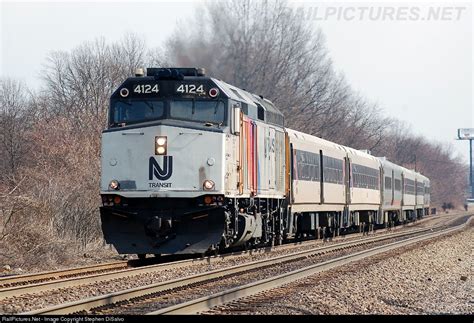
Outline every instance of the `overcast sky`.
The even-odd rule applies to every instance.
[[[408,121],[416,132],[434,140],[452,143],[458,152],[468,161],[468,143],[455,141],[457,128],[474,127],[473,86],[473,23],[471,2],[352,2],[291,1],[291,8],[298,11],[303,19],[308,19],[316,26],[321,27],[326,36],[327,44],[337,69],[345,74],[350,84],[368,98],[379,103],[387,115]],[[111,41],[117,40],[130,31],[143,36],[149,47],[160,46],[176,27],[186,22],[203,1],[150,1],[140,2],[124,1],[68,2],[64,1],[42,2],[38,1],[16,2],[0,0],[1,27],[0,75],[22,80],[29,86],[35,88],[39,87],[41,67],[48,52],[59,50],[70,50],[82,42],[102,36]]]

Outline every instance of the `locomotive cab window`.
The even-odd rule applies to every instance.
[[[211,101],[189,100],[171,100],[170,103],[170,117],[173,118],[192,121],[207,122],[215,123],[219,124],[223,124],[225,120],[225,104],[221,101]]]
[[[155,100],[122,100],[117,102],[112,106],[111,117],[111,125],[128,124],[142,122],[146,121],[159,119],[164,116],[164,102]]]
[[[241,102],[241,108],[242,112],[246,115],[248,115],[248,104]]]
[[[256,103],[256,104],[258,108],[258,119],[264,121],[265,121],[265,109],[260,104]]]
[[[127,100],[117,100],[111,104],[110,113],[110,127],[117,127],[157,120],[162,119],[173,119],[215,124],[219,125],[226,124],[226,120],[225,103],[221,100],[163,100],[141,99],[129,99]]]

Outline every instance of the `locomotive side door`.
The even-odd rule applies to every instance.
[[[241,136],[240,141],[241,142],[240,147],[241,163],[240,182],[243,188],[239,191],[244,194],[256,195],[258,183],[258,169],[257,164],[258,160],[257,141],[257,135],[258,131],[256,123],[249,118],[243,115],[242,120]]]
[[[238,108],[234,112],[233,125],[235,129],[238,129],[239,140],[238,147],[238,163],[237,167],[238,177],[238,195],[242,195],[244,191],[244,168],[246,164],[246,161],[244,153],[245,134],[244,127],[244,115],[240,108],[240,104],[234,108]]]
[[[276,141],[275,134],[275,129],[271,127],[270,126],[268,135],[269,134],[267,142],[268,147],[267,148],[268,173],[269,175],[268,179],[269,189],[272,190],[276,189],[276,181],[278,173],[276,172],[276,168],[275,139]]]

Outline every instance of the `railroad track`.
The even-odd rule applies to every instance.
[[[10,297],[15,296],[38,293],[61,288],[67,288],[107,281],[149,273],[156,272],[198,264],[208,265],[212,263],[227,260],[233,257],[250,256],[277,250],[279,251],[288,250],[295,248],[304,248],[308,246],[319,246],[323,242],[319,240],[309,240],[301,242],[292,243],[279,246],[256,249],[242,252],[237,252],[216,256],[201,258],[197,258],[145,266],[139,260],[125,261],[58,271],[47,272],[36,274],[7,277],[0,280],[0,300]],[[422,223],[422,220],[404,226],[400,226],[393,230],[381,229],[377,230],[375,235],[388,234],[393,234],[404,228]],[[331,243],[336,243],[339,241],[351,241],[364,238],[364,233],[336,237]],[[414,233],[427,229],[415,229],[409,231]],[[148,259],[149,263],[153,263],[153,259]]]
[[[39,283],[47,281],[58,280],[91,274],[128,268],[131,267],[139,267],[144,265],[157,264],[153,259],[148,258],[145,262],[137,260],[122,261],[106,263],[69,269],[61,270],[47,271],[38,273],[19,275],[12,275],[0,277],[0,290],[17,286]],[[440,219],[448,216],[442,215],[436,218],[430,217],[426,218],[390,229],[380,229],[376,230],[376,234],[393,232],[411,226],[415,226],[434,219]],[[274,247],[273,248],[284,248],[289,246],[290,248],[295,245],[301,245],[307,243],[318,243],[316,239],[307,241],[292,243],[286,245]],[[262,248],[244,252],[235,252],[229,255],[239,255],[247,253],[266,251],[272,248]],[[354,234],[349,237],[345,236],[334,237],[334,241],[354,238],[358,238],[364,234]]]
[[[129,267],[127,261],[120,261],[87,266],[69,269],[43,272],[38,273],[21,275],[0,277],[0,290],[24,285],[37,283],[54,280],[58,280],[80,275],[94,274],[95,273],[121,269]]]
[[[406,239],[379,246],[336,258],[280,275],[264,279],[208,296],[171,306],[155,311],[146,314],[150,315],[179,314],[196,314],[226,303],[232,302],[238,299],[255,295],[315,274],[324,271],[347,264],[394,250],[399,248],[459,231],[468,225],[472,218],[471,216],[465,223],[449,228],[440,230],[436,232],[426,233],[419,236]]]
[[[460,224],[453,228],[443,229],[443,227],[412,230],[408,232],[396,233],[380,236],[373,236],[357,241],[348,241],[262,260],[249,262],[243,264],[205,272],[190,276],[94,297],[28,312],[23,314],[62,314],[79,313],[102,314],[171,314],[199,312],[235,299],[239,297],[250,295],[312,274],[380,253],[452,232],[462,229],[466,224]],[[284,272],[279,274],[275,268],[283,269]],[[215,291],[214,285],[223,290]],[[210,296],[202,296],[210,293],[214,294]],[[464,221],[469,216],[463,216]],[[336,253],[343,253],[342,257]],[[177,300],[181,304],[174,304]]]

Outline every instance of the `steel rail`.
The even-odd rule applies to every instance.
[[[191,284],[200,283],[221,277],[266,267],[279,263],[306,258],[312,256],[339,250],[350,247],[355,247],[389,239],[397,238],[434,230],[431,228],[424,228],[398,233],[380,236],[369,236],[368,238],[354,241],[349,241],[298,252],[246,263],[221,269],[205,272],[182,278],[166,281],[107,294],[45,308],[27,312],[22,314],[34,315],[43,314],[69,314],[79,312],[87,311],[94,308],[151,294],[186,286]],[[146,267],[141,270],[150,270]]]
[[[308,240],[271,247],[264,247],[241,252],[236,252],[215,256],[204,257],[145,266],[147,267],[118,270],[114,272],[94,273],[94,271],[106,268],[111,268],[117,264],[117,268],[127,262],[109,263],[86,267],[81,267],[69,270],[47,272],[36,274],[17,276],[9,280],[13,282],[15,278],[18,281],[38,280],[50,278],[55,278],[57,279],[10,287],[0,288],[0,300],[4,299],[8,297],[17,296],[28,293],[37,293],[50,290],[62,288],[68,288],[82,285],[95,283],[120,278],[129,277],[141,274],[182,267],[200,263],[207,264],[232,257],[242,256],[246,254],[250,256],[275,250],[284,250],[314,244],[315,247],[321,244],[321,240]],[[363,233],[351,234],[347,236],[339,236],[334,238],[332,246],[338,241],[360,241],[372,237],[379,237],[381,232],[386,236],[392,236],[398,234],[400,230],[409,226],[422,222],[426,219],[438,219],[436,218],[427,218],[396,227],[392,230],[384,229],[380,229],[371,235],[365,237]],[[427,229],[420,228],[402,232],[413,234]],[[60,277],[74,274],[86,274],[76,277],[71,277],[59,279]],[[91,272],[89,275],[82,270],[87,270]],[[0,286],[3,284],[0,279]]]
[[[78,274],[84,274],[88,272],[93,272],[98,270],[111,269],[125,267],[127,261],[119,261],[88,266],[78,267],[67,269],[47,271],[36,273],[16,275],[12,275],[0,277],[0,286],[22,283],[34,282],[43,280],[56,279],[66,276]],[[434,217],[424,218],[420,220],[395,227],[390,230],[386,228],[375,230],[376,234],[385,232],[392,233],[407,227],[416,225],[429,220],[445,217],[447,215],[440,215],[435,218]],[[278,248],[291,247],[295,245],[301,245],[318,242],[319,240],[311,239],[313,240],[305,240],[291,243],[279,246],[275,246],[272,248]],[[270,249],[269,247],[262,247],[264,248],[255,249],[244,252],[236,252],[220,256],[238,255],[255,252],[254,253]],[[350,238],[357,238],[364,235],[361,233],[350,234]],[[333,241],[342,240],[348,238],[347,236],[336,236]],[[462,214],[456,214],[457,216]]]
[[[194,314],[211,309],[213,307],[237,300],[237,299],[254,295],[295,281],[323,271],[325,271],[360,260],[387,252],[422,241],[434,238],[460,230],[467,226],[472,218],[471,216],[466,222],[453,228],[449,228],[436,232],[424,234],[418,237],[414,237],[365,250],[333,259],[283,274],[254,282],[218,293],[175,305],[148,313],[146,315],[181,314]]]
[[[4,288],[0,288],[0,300],[10,297],[30,293],[37,293],[50,290],[62,288],[67,288],[121,278],[170,269],[177,268],[200,263],[205,264],[209,264],[216,261],[241,256],[246,254],[250,256],[272,250],[284,250],[314,244],[315,248],[322,247],[319,240],[309,240],[305,241],[272,247],[265,247],[244,252],[237,252],[214,256],[177,261],[135,268],[130,268],[119,270],[113,272],[95,273],[85,276],[71,277],[63,279],[59,279],[40,282],[27,285],[23,285]],[[407,231],[397,232],[400,230],[388,231],[383,235],[374,235],[364,236],[360,234],[347,237],[340,236],[337,240],[344,241],[344,239],[349,239],[346,243],[353,241],[362,241],[376,237],[383,237],[387,238],[402,234],[412,234],[428,230],[427,228],[420,228]],[[47,272],[41,275],[56,277],[59,274],[63,275],[67,274],[80,273],[82,268],[73,269],[73,270],[53,272]],[[17,278],[24,278],[27,282],[28,275]],[[331,246],[338,245],[338,242],[330,245]],[[82,267],[88,269],[93,267]],[[376,232],[384,232],[380,230]]]
[[[15,284],[32,281],[37,281],[51,279],[57,279],[64,276],[86,273],[89,271],[93,272],[99,270],[119,268],[126,264],[126,261],[121,261],[117,262],[112,262],[88,266],[78,267],[67,269],[47,271],[36,273],[15,275],[11,275],[0,277],[0,286]],[[426,221],[446,217],[462,216],[467,214],[461,213],[455,213],[446,215],[444,214],[422,218],[422,219],[395,227],[391,230],[384,228],[375,230],[375,233],[392,232],[408,227],[416,225]],[[296,244],[301,245],[307,243],[313,243],[316,241],[314,240],[306,240],[287,244],[280,246],[275,246],[274,248],[291,246]],[[348,237],[345,236],[336,236],[334,240],[342,240]],[[349,238],[362,236],[361,232],[360,233],[351,234]],[[261,249],[268,249],[268,247],[264,247],[259,249],[255,249],[247,252],[257,252]],[[237,253],[231,253],[229,255],[233,255]],[[241,251],[240,254],[244,254]]]
[[[127,266],[127,261],[121,261],[117,262],[112,262],[74,268],[68,269],[50,271],[46,271],[38,273],[10,276],[0,277],[0,286],[19,283],[49,279],[57,279],[61,277],[71,275],[92,272],[99,270],[113,269]]]

